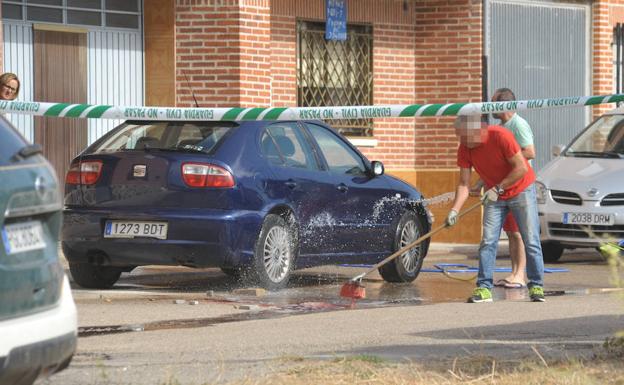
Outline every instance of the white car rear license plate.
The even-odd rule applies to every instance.
[[[612,214],[586,213],[563,213],[562,223],[567,224],[595,225],[604,225],[611,226],[614,224],[615,216]]]
[[[124,238],[147,237],[161,239],[167,239],[168,224],[164,222],[134,221],[116,221],[107,221],[105,226],[104,233],[104,238]]]
[[[46,247],[41,221],[30,221],[28,222],[24,222],[6,225],[2,230],[2,236],[5,249],[8,254],[13,254],[40,249]]]

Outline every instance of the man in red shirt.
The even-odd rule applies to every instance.
[[[457,156],[457,163],[460,168],[460,178],[452,208],[447,216],[446,223],[451,226],[457,222],[457,215],[469,195],[469,186],[472,167],[476,170],[488,190],[484,193],[483,237],[479,250],[479,269],[477,286],[468,302],[491,302],[496,252],[504,219],[510,211],[514,217],[521,233],[527,256],[527,270],[529,294],[532,301],[544,303],[543,280],[543,258],[539,236],[539,223],[534,182],[535,174],[524,157],[512,133],[500,126],[488,126],[480,121],[480,116],[459,116],[455,123],[456,134],[460,141]]]

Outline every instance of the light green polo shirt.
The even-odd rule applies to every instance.
[[[503,125],[503,126],[511,131],[520,147],[524,148],[530,145],[534,145],[533,133],[530,126],[527,121],[515,113],[512,118]],[[532,167],[533,165],[532,159],[529,162]]]

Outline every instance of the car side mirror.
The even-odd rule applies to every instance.
[[[371,167],[372,173],[374,177],[383,175],[385,171],[383,163],[379,161],[372,161],[371,163]]]
[[[558,157],[565,149],[566,148],[565,145],[560,144],[558,145],[554,145],[551,150],[553,156]]]

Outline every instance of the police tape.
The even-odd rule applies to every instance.
[[[12,101],[0,101],[0,113],[13,113],[49,117],[143,120],[175,120],[198,121],[247,120],[301,120],[324,119],[360,119],[398,117],[474,115],[514,111],[548,109],[563,107],[578,107],[620,102],[624,100],[624,94],[611,94],[613,95],[568,97],[497,102],[429,104],[358,106],[312,107],[220,108],[193,108],[124,106]]]

